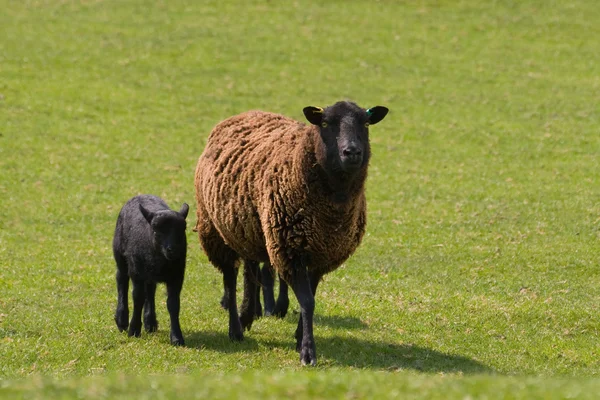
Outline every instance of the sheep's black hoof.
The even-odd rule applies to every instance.
[[[114,318],[114,319],[119,330],[119,332],[123,332],[127,330],[129,325],[128,316],[126,315],[117,313]]]
[[[223,309],[228,310],[229,308],[229,298],[228,296],[224,294],[220,301],[220,304]]]
[[[154,320],[148,320],[144,321],[144,325],[145,329],[148,333],[153,333],[157,331],[158,329],[158,323],[155,318]]]
[[[170,341],[173,346],[185,346],[185,342],[183,337],[177,337],[173,335],[170,336]]]
[[[130,337],[134,336],[135,337],[140,337],[141,335],[141,329],[132,329],[130,325],[130,327],[128,332],[128,336]]]
[[[317,362],[316,354],[316,350],[314,345],[315,344],[311,345],[304,346],[300,352],[300,356],[301,364],[304,366],[308,365],[312,366],[316,366]]]
[[[254,318],[254,316],[249,313],[244,313],[240,315],[240,320],[242,331],[246,330],[250,331]]]
[[[279,318],[283,318],[286,316],[288,309],[289,305],[289,301],[287,302],[277,302],[273,311],[272,315],[273,315]]]
[[[239,342],[243,341],[244,337],[243,332],[241,329],[239,331],[235,331],[231,329],[229,331],[229,338],[231,341],[235,341]]]

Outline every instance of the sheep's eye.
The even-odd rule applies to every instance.
[[[367,128],[368,128],[370,124],[367,122],[363,125]]]
[[[324,129],[325,128],[329,125],[325,122],[322,122],[321,125]]]

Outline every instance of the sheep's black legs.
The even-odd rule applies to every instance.
[[[274,270],[269,262],[265,262],[262,268],[261,277],[261,284],[263,293],[264,307],[264,315],[267,316],[273,315],[274,310],[275,306],[274,293]]]
[[[224,292],[220,302],[221,307],[226,310],[230,309],[229,308],[229,302],[230,294],[224,279]],[[235,271],[235,272],[237,278],[238,271],[236,268]]]
[[[279,276],[279,292],[276,304],[273,313],[276,316],[280,318],[284,318],[287,313],[289,305],[288,284]]]
[[[129,277],[127,273],[127,267],[118,265],[117,267],[116,278],[118,297],[117,306],[115,316],[115,321],[120,332],[127,330],[129,323],[128,293],[129,287]]]
[[[245,260],[244,265],[244,296],[241,307],[240,314],[240,320],[242,329],[250,330],[252,324],[256,313],[256,306],[257,294],[259,290],[258,280],[259,278],[259,266],[258,262],[250,260]]]
[[[301,317],[296,334],[300,344],[299,352],[302,365],[316,365],[316,349],[313,332],[313,318],[315,305],[315,301],[311,285],[306,266],[299,262],[292,267],[294,271],[292,279],[292,289],[293,289],[301,308]]]
[[[181,331],[179,319],[180,307],[180,295],[183,283],[183,279],[167,282],[167,307],[170,317],[171,328],[170,333],[170,338],[171,344],[178,346],[182,346],[185,344],[183,336]]]
[[[225,289],[229,296],[229,305],[228,309],[229,315],[229,338],[232,340],[239,341],[243,341],[243,333],[241,323],[238,314],[236,297],[237,270],[234,266],[233,263],[222,266],[222,268],[224,285]]]
[[[144,327],[147,332],[156,332],[158,328],[158,323],[156,317],[155,305],[155,301],[156,283],[152,282],[146,282],[145,291],[146,296],[144,306]]]
[[[303,335],[303,319],[301,313],[299,320],[297,328],[295,334],[296,342],[297,340],[296,346],[296,350],[299,351],[301,350],[301,347]],[[320,275],[313,274],[309,274],[309,278],[311,289],[313,296],[316,296],[316,291],[321,278]]]
[[[139,337],[141,333],[141,329],[142,321],[141,322],[143,308],[145,300],[145,283],[142,281],[132,281],[133,287],[132,291],[133,305],[133,312],[129,327],[128,336],[134,336]]]

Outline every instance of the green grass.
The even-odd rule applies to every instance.
[[[600,9],[594,0],[542,1],[475,0],[269,2],[202,1],[0,1],[0,226],[0,398],[115,398],[240,397],[519,398],[593,398],[600,388],[600,269],[598,265],[600,225],[600,108]],[[173,208],[187,202],[194,208],[193,172],[211,128],[225,117],[251,109],[265,109],[301,119],[304,105],[324,106],[348,97],[363,106],[385,105],[392,111],[384,121],[371,129],[372,157],[367,188],[369,212],[367,235],[356,254],[320,286],[317,298],[315,333],[319,363],[316,371],[301,367],[292,337],[298,315],[257,320],[242,344],[227,339],[227,315],[217,306],[222,290],[221,277],[201,252],[189,220],[187,274],[183,291],[181,323],[188,347],[176,349],[168,344],[168,317],[161,288],[158,333],[133,340],[118,332],[113,320],[116,292],[110,243],[119,208],[136,193],[162,195]]]

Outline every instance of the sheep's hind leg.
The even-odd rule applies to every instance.
[[[145,288],[145,292],[146,296],[144,306],[144,326],[146,331],[150,333],[158,331],[158,324],[156,316],[155,301],[156,283],[152,282],[147,282]]]
[[[128,293],[129,289],[129,278],[126,265],[119,265],[116,274],[117,291],[118,293],[117,305],[114,319],[120,332],[127,330],[129,323]]]
[[[128,336],[134,336],[139,337],[141,334],[142,320],[142,313],[145,300],[145,285],[143,281],[132,280],[133,287],[132,291],[133,305],[133,312],[129,327]]]
[[[252,260],[244,260],[244,292],[243,299],[240,311],[240,321],[243,330],[250,330],[256,313],[256,303],[257,293],[259,289],[258,283],[259,263]]]
[[[279,318],[284,318],[286,315],[288,310],[289,304],[288,286],[286,282],[279,276],[279,292],[276,304],[274,309],[273,314]]]
[[[263,294],[264,306],[264,315],[267,316],[273,315],[275,306],[274,293],[274,270],[269,262],[265,262],[262,268],[260,280]]]
[[[221,266],[221,270],[223,274],[224,283],[229,293],[229,306],[228,310],[229,314],[229,336],[230,340],[239,341],[243,341],[243,332],[241,322],[238,314],[236,298],[237,270],[235,263],[231,262]]]
[[[223,285],[224,283],[224,290],[223,295],[220,301],[221,306],[224,310],[228,310],[229,308],[229,302],[230,294],[224,279]],[[236,269],[235,274],[236,272],[236,278],[237,276],[238,270]]]
[[[292,266],[293,273],[291,285],[297,298],[301,308],[301,318],[296,333],[296,337],[300,344],[299,348],[300,358],[302,365],[316,365],[317,358],[316,355],[316,349],[313,332],[313,321],[315,301],[311,283],[306,266],[300,260],[296,260],[296,265]]]
[[[184,346],[185,344],[181,329],[179,320],[180,308],[180,295],[183,283],[183,279],[176,280],[167,282],[167,307],[170,317],[171,328],[170,333],[170,341],[172,345],[179,346]]]

